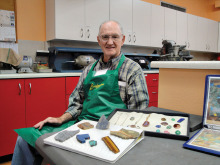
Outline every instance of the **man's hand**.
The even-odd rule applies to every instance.
[[[71,118],[72,120],[72,115],[71,117],[70,113],[64,113],[63,115],[57,118],[53,117],[49,117],[44,120],[39,122],[40,123],[35,124],[34,127],[39,129],[40,130],[41,130],[43,126],[47,123],[58,125],[60,125],[65,122],[70,120]]]
[[[43,126],[47,123],[56,124],[62,124],[62,122],[60,118],[50,117],[46,118],[45,120],[41,121],[38,123],[34,125],[34,127],[39,129],[40,130],[41,130]]]

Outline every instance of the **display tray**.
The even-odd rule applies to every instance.
[[[138,128],[143,130],[145,134],[145,136],[150,136],[166,138],[181,140],[188,140],[189,138],[189,123],[190,115],[185,113],[173,113],[165,112],[153,111],[155,112],[149,111],[138,110],[120,109],[116,109],[109,115],[108,120],[109,120],[111,124],[116,125],[125,126],[134,128]],[[181,122],[176,122],[180,120],[184,120]]]

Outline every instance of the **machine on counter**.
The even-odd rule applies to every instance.
[[[169,40],[163,40],[163,43],[162,41],[163,46],[160,52],[161,56],[160,54],[160,60],[163,61],[188,61],[194,57],[191,54],[190,56],[190,51],[186,50],[185,51],[186,45],[176,45],[175,41]]]
[[[103,53],[101,49],[94,49],[80,48],[60,47],[50,47],[49,50],[49,67],[53,69],[54,72],[81,72],[85,67],[94,62],[100,57]],[[150,64],[151,60],[158,60],[159,57],[160,59],[160,55],[152,54],[151,55],[134,53],[124,53],[126,57],[127,57],[135,61],[141,66],[143,70],[147,70],[151,69]]]
[[[27,73],[34,72],[31,69],[33,62],[32,58],[29,56],[21,56],[19,55],[11,49],[9,48],[0,48],[0,74],[5,74],[22,73]]]

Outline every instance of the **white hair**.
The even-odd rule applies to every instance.
[[[112,22],[116,23],[119,27],[122,35],[123,35],[123,28],[120,23],[114,20],[107,20],[109,21],[104,21],[99,27],[99,31],[98,35],[100,35],[100,31],[103,24],[110,22]]]

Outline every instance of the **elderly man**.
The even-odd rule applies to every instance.
[[[108,21],[101,24],[97,38],[99,44],[103,52],[103,54],[98,61],[90,65],[84,70],[76,87],[69,99],[69,105],[67,111],[61,116],[57,118],[53,117],[49,117],[33,126],[41,130],[46,123],[57,124],[61,125],[71,120],[79,121],[85,119],[97,121],[103,114],[107,117],[115,108],[126,109],[144,109],[148,107],[149,100],[146,82],[142,69],[137,63],[125,57],[121,51],[121,47],[123,46],[125,39],[121,25],[115,21]],[[34,160],[34,156],[29,156],[29,158],[23,159],[27,162],[15,162],[17,161],[21,161],[22,150],[27,152],[27,144],[19,135],[16,145],[14,154],[12,164],[33,164]],[[31,155],[30,151],[29,155]]]

